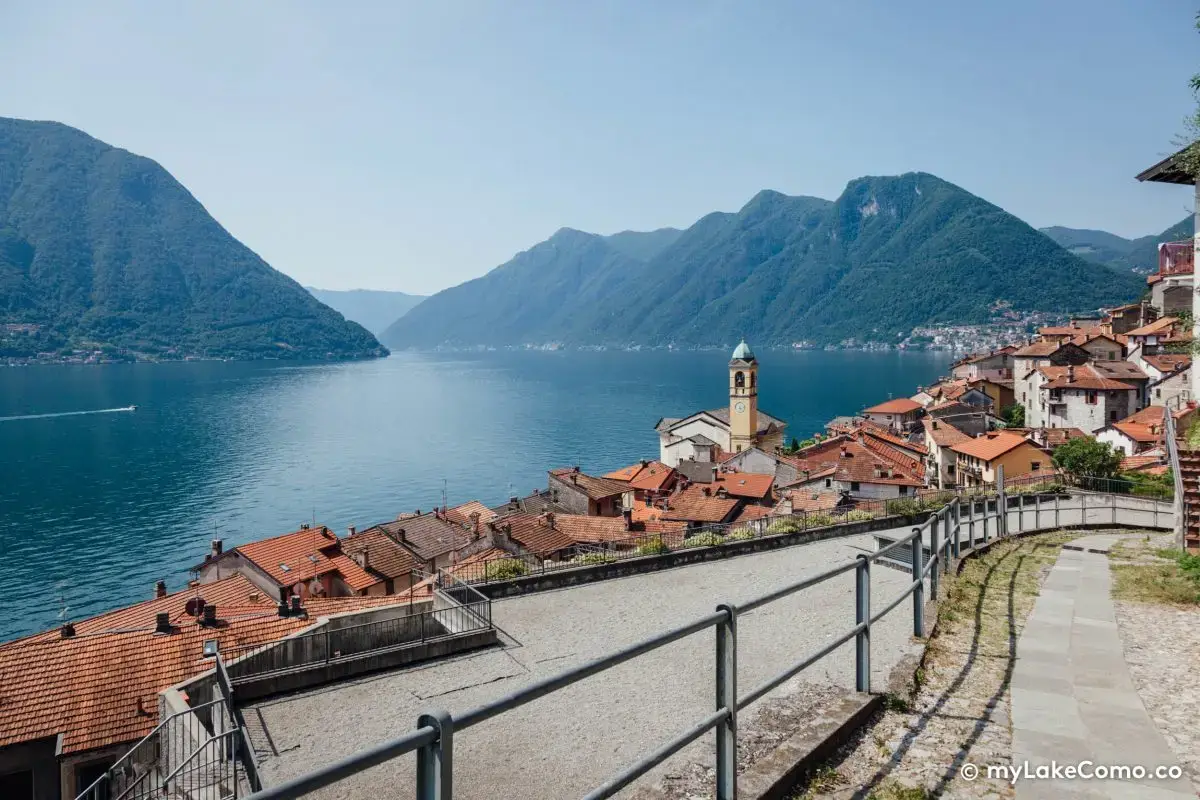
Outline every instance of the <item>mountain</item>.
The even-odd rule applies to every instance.
[[[0,356],[25,356],[46,351],[119,348],[154,357],[205,356],[243,358],[352,358],[387,354],[368,331],[319,302],[293,280],[275,270],[221,227],[192,195],[155,161],[110,146],[63,124],[0,118],[0,338]]]
[[[837,201],[762,191],[737,212],[707,214],[655,255],[637,259],[604,237],[565,229],[474,281],[435,294],[389,328],[380,338],[392,347],[511,345],[557,342],[569,345],[725,345],[741,336],[764,346],[795,343],[892,342],[918,326],[943,323],[985,324],[1005,310],[1057,312],[1086,311],[1135,298],[1143,288],[1137,275],[1084,261],[998,207],[930,174],[913,173],[890,177],[866,177],[851,181]]]
[[[1189,216],[1159,234],[1146,236],[1131,240],[1105,231],[1069,228],[1060,226],[1039,229],[1040,231],[1071,252],[1091,261],[1121,269],[1130,269],[1141,274],[1148,274],[1157,268],[1157,245],[1161,242],[1175,241],[1192,237],[1194,230],[1193,216]]]
[[[304,287],[318,300],[341,314],[348,320],[358,323],[377,336],[390,325],[426,298],[426,296],[408,294],[403,292],[359,289],[342,291],[318,289],[313,287]]]
[[[625,255],[639,260],[646,261],[656,256],[668,247],[675,243],[684,231],[669,227],[647,232],[625,231],[605,237],[606,242],[615,249]]]

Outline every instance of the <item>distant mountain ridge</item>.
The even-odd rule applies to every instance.
[[[386,355],[386,351],[368,331],[319,302],[292,279],[275,270],[226,231],[183,186],[154,161],[105,144],[80,131],[58,123],[0,118],[0,357],[25,357],[48,351],[126,349],[145,357],[200,357],[340,359]]]
[[[1158,234],[1129,239],[1101,230],[1076,229],[1058,226],[1039,229],[1045,234],[1072,253],[1091,261],[1121,269],[1129,269],[1142,274],[1153,272],[1157,267],[1157,247],[1159,243],[1191,238],[1194,233],[1194,218],[1190,215]]]
[[[329,290],[312,287],[305,287],[311,294],[323,303],[341,314],[348,320],[358,323],[377,336],[398,319],[425,299],[425,295],[416,295],[393,291],[359,289],[349,290]]]
[[[851,181],[837,201],[761,191],[736,213],[713,212],[677,235],[664,236],[649,250],[618,246],[610,238],[565,228],[481,277],[433,295],[387,329],[380,338],[392,347],[459,347],[543,344],[629,346],[721,346],[745,336],[759,346],[894,341],[919,326],[941,323],[982,324],[1004,309],[1066,313],[1126,302],[1143,288],[1137,275],[1084,261],[1005,211],[931,174],[909,173],[901,176],[865,177]]]

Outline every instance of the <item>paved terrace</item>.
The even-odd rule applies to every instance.
[[[568,668],[712,612],[718,603],[748,600],[873,549],[872,536],[862,535],[497,601],[492,609],[506,646],[448,661],[365,678],[260,702],[245,711],[261,757],[265,785],[271,785],[330,763],[410,730],[421,712],[442,706],[454,715]],[[456,798],[487,798],[516,795],[525,800],[554,800],[581,796],[626,765],[709,714],[715,702],[713,682],[714,635],[706,630],[455,735],[454,764]],[[854,619],[854,576],[851,572],[738,618],[739,695],[745,693],[852,627]],[[374,799],[411,793],[415,756],[408,755],[349,778],[312,796]],[[915,651],[911,639],[911,602],[904,602],[872,629],[873,685],[879,687],[902,654]],[[853,688],[854,647],[853,640],[804,673],[803,680]],[[713,738],[711,732],[632,786],[626,795],[691,761],[712,764]],[[902,572],[878,566],[873,570],[872,595],[877,609],[900,593],[909,579]],[[768,697],[789,693],[799,685],[793,680]],[[740,713],[751,717],[761,702]]]

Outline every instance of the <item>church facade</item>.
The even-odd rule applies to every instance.
[[[769,453],[773,452],[785,442],[786,423],[758,409],[758,361],[748,345],[743,340],[735,350],[729,363],[729,405],[722,408],[698,411],[681,418],[662,418],[656,426],[660,441],[660,462],[673,467],[684,461],[717,462],[732,454],[754,447]]]

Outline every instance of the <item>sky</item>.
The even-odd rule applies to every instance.
[[[480,275],[566,226],[599,233],[687,226],[709,211],[738,209],[761,188],[835,199],[854,177],[924,170],[956,183],[1039,227],[1055,224],[1108,230],[1129,237],[1159,232],[1192,210],[1187,188],[1135,182],[1134,175],[1166,155],[1194,103],[1186,84],[1200,65],[1195,0],[962,2],[958,0],[778,2],[599,0],[588,2],[346,0],[160,2],[0,0],[0,116],[57,120],[163,164],[236,237],[300,283],[333,289],[368,288],[430,293]]]

